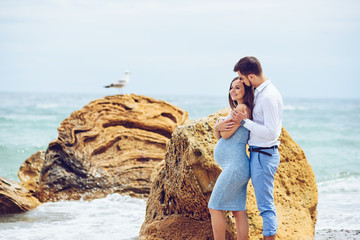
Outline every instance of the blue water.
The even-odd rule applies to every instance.
[[[319,191],[318,217],[317,230],[330,229],[345,229],[360,230],[360,217],[353,213],[360,212],[360,205],[358,199],[360,199],[360,100],[308,99],[284,99],[284,115],[283,124],[297,144],[304,150],[306,156],[314,171]],[[62,121],[74,111],[80,109],[91,101],[104,96],[99,94],[0,93],[0,175],[11,180],[18,181],[17,173],[20,166],[28,157],[39,150],[46,150],[48,143],[57,137],[57,129]],[[35,225],[44,222],[44,218],[50,218],[56,208],[66,212],[66,206],[73,206],[68,202],[60,202],[42,206],[28,213],[0,218],[0,235],[15,239],[16,233],[30,234]],[[179,96],[153,95],[154,98],[167,101],[187,111],[190,119],[195,119],[205,117],[223,108],[228,107],[227,97],[213,96]],[[145,203],[140,199],[126,200],[119,200],[120,195],[95,202],[93,216],[105,220],[106,216],[96,206],[109,201],[122,202],[126,205],[136,202],[143,207],[143,211],[137,211],[138,221],[135,226],[130,223],[118,222],[116,232],[128,229],[134,229],[133,233],[119,239],[132,239],[136,237],[145,213]],[[47,227],[51,229],[69,219],[62,211],[58,219]],[[131,218],[134,213],[123,211],[119,215]],[[34,223],[25,228],[24,221]],[[78,222],[77,216],[73,216],[72,222]],[[95,232],[90,239],[97,239]],[[81,200],[78,204],[90,204]],[[38,235],[37,239],[47,239]],[[31,237],[19,239],[36,239]],[[94,223],[87,221],[89,226]],[[112,221],[119,221],[116,217]],[[78,215],[83,216],[85,212]]]

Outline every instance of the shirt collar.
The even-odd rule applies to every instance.
[[[272,80],[268,79],[260,85],[254,90],[259,93],[260,92],[267,86],[272,82],[270,81]]]

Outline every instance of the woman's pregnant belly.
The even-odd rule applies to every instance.
[[[220,138],[215,147],[214,152],[214,156],[215,160],[220,167],[224,169],[225,168],[229,166],[234,167],[241,167],[239,168],[246,167],[243,165],[249,164],[249,160],[247,155],[246,154],[246,145],[243,143],[235,142],[230,139],[231,138],[227,139]]]

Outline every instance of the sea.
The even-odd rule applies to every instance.
[[[360,99],[324,99],[284,98],[284,106],[283,125],[293,139],[304,151],[307,159],[311,165],[316,177],[319,197],[315,239],[360,239]],[[90,201],[65,201],[44,203],[33,210],[19,214],[0,215],[0,239],[38,240],[45,239],[88,239],[111,239],[132,240],[137,239],[140,228],[145,217],[146,199],[138,199],[113,193],[104,198]],[[17,173],[21,165],[26,159],[39,150],[46,150],[48,144],[58,136],[57,129],[62,121],[74,111],[80,109],[91,101],[106,96],[102,93],[50,93],[0,92],[0,176],[19,182]],[[228,107],[227,96],[155,95],[147,95],[153,98],[166,101],[187,111],[191,120],[205,117],[223,108]]]

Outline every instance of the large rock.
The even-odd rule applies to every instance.
[[[39,200],[29,191],[19,183],[11,181],[0,176],[0,214],[5,214],[25,212],[34,208],[40,204]]]
[[[280,164],[276,174],[274,186],[274,197],[277,210],[279,226],[278,235],[280,239],[313,239],[315,234],[315,226],[317,219],[317,214],[318,192],[314,174],[310,165],[307,160],[303,151],[293,140],[285,128],[282,128],[282,133],[280,137],[281,144],[279,148],[280,156]],[[248,202],[247,206],[250,211],[248,211],[249,222],[251,230],[251,239],[255,239],[262,234],[262,219],[259,214],[255,205],[256,203],[252,185],[251,184],[248,193]]]
[[[42,150],[35,153],[26,160],[25,161],[21,166],[18,172],[18,176],[20,180],[22,185],[32,193],[35,193],[38,188],[41,174],[41,170],[43,166],[45,158],[45,151]]]
[[[4,214],[24,212],[30,210],[34,208],[40,204],[39,200],[35,196],[35,191],[38,187],[41,169],[44,161],[45,151],[39,151],[34,154],[25,161],[19,169],[18,176],[21,181],[21,183],[11,181],[4,178],[0,176],[0,214]]]
[[[213,158],[213,150],[217,141],[213,134],[213,127],[217,118],[228,113],[229,109],[219,112],[207,118],[193,121],[176,129],[168,145],[165,161],[158,165],[152,177],[153,185],[147,202],[146,217],[140,231],[140,239],[212,239],[212,232],[210,218],[207,205],[212,189],[221,170]],[[276,176],[274,193],[279,222],[278,239],[313,239],[317,214],[316,210],[317,202],[317,189],[314,174],[301,149],[291,138],[283,127],[280,146],[281,160]],[[256,202],[252,186],[250,182],[248,189],[247,211],[249,219],[250,231],[250,239],[262,239],[262,221],[256,206]],[[227,239],[236,239],[235,223],[231,213],[227,213]]]
[[[80,110],[73,112],[70,117],[64,120],[58,129],[59,135],[57,139],[49,144],[36,193],[37,197],[42,201],[55,201],[65,199],[90,199],[103,197],[110,193],[116,192],[138,197],[147,197],[150,191],[150,177],[154,166],[164,159],[167,143],[176,127],[183,124],[187,119],[188,113],[166,102],[153,99],[148,97],[131,94],[105,97],[91,102]]]

